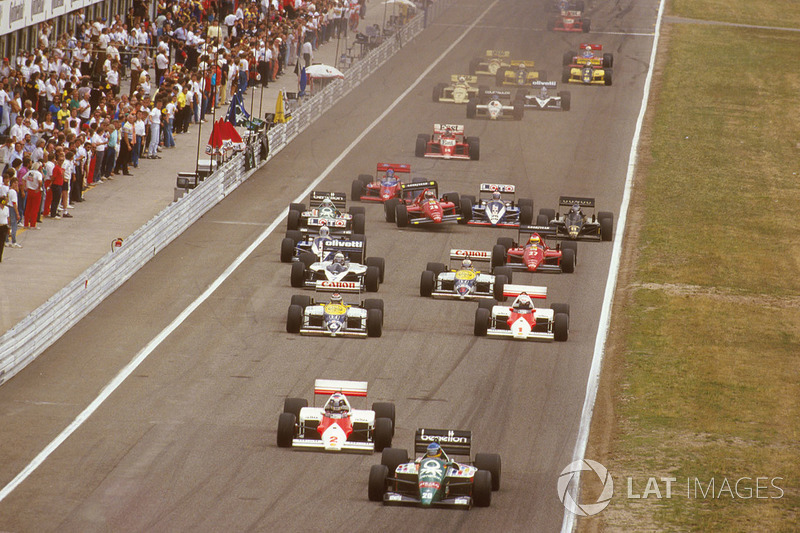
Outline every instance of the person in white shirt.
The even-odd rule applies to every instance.
[[[10,212],[7,203],[7,198],[4,196],[0,198],[0,238],[4,243],[7,238],[9,233],[9,220]],[[0,263],[2,261],[4,246],[0,246]]]
[[[156,57],[156,70],[155,83],[159,84],[163,75],[169,67],[169,60],[166,54],[163,51],[158,53]]]
[[[26,190],[26,203],[24,217],[24,228],[30,228],[37,229],[37,223],[42,196],[43,176],[40,170],[42,166],[40,162],[35,162],[31,165],[31,169],[25,174],[24,179]]]
[[[134,124],[134,130],[135,136],[134,145],[131,158],[134,168],[138,168],[139,159],[141,155],[142,144],[146,134],[146,124],[143,117],[146,115],[141,112],[137,112],[137,118]]]
[[[303,44],[301,48],[301,52],[304,60],[304,65],[307,69],[312,64],[313,56],[313,48],[311,42],[307,39]]]
[[[148,159],[160,159],[161,157],[157,155],[157,151],[160,140],[160,128],[163,104],[159,98],[156,102],[155,107],[149,112],[149,120],[151,136],[148,154]]]
[[[98,183],[102,182],[102,162],[104,159],[106,146],[108,139],[105,135],[105,129],[102,123],[98,123],[98,124],[90,126],[90,131],[91,135],[90,140],[95,152],[95,163],[94,172],[92,178],[92,183]]]

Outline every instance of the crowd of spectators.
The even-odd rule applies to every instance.
[[[0,198],[0,237],[7,247],[22,247],[17,241],[18,226],[37,231],[43,218],[71,218],[74,205],[84,200],[84,190],[120,175],[130,175],[143,158],[160,159],[162,151],[176,147],[174,136],[188,132],[191,124],[203,123],[205,115],[254,82],[267,85],[288,71],[296,74],[301,66],[311,64],[315,48],[344,32],[357,30],[359,18],[365,14],[365,0],[264,0],[251,2],[227,0],[159,0],[153,9],[148,0],[135,0],[128,14],[107,19],[87,20],[82,9],[70,14],[68,33],[54,36],[49,22],[39,24],[39,47],[0,64],[0,166],[3,176]],[[129,89],[122,90],[124,80],[130,80]]]

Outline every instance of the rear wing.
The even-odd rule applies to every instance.
[[[535,80],[537,81],[533,81],[529,84],[533,87],[541,87],[556,88],[557,86],[557,82],[555,81],[541,81]]]
[[[452,74],[451,77],[451,83],[458,83],[462,81],[469,84],[478,84],[478,77],[473,75],[462,75]]]
[[[321,202],[326,198],[330,198],[336,208],[342,210],[346,208],[346,193],[340,192],[312,191],[310,197],[310,204],[313,206]]]
[[[485,56],[485,57],[490,58],[507,58],[511,56],[510,51],[491,50],[487,50]]]
[[[523,225],[519,225],[518,232],[519,236],[518,241],[521,246],[524,241],[522,238],[522,235],[529,235],[535,233],[539,234],[541,236],[553,236],[557,235],[557,228],[550,226],[543,226]]]
[[[441,134],[445,133],[448,128],[450,129],[452,133],[463,135],[464,133],[464,125],[448,124],[434,124],[434,134]]]
[[[523,65],[526,67],[530,68],[534,67],[534,61],[532,60],[511,60],[510,63],[511,66],[516,66]]]
[[[456,249],[450,249],[450,260],[457,260],[470,259],[474,261],[491,262],[491,251]]]
[[[411,168],[410,164],[384,163],[377,163],[377,173],[384,172],[390,169],[397,173],[411,173]]]
[[[599,51],[603,50],[603,46],[599,44],[582,43],[581,45],[580,43],[579,49],[584,50],[588,50]]]
[[[360,293],[360,285],[358,282],[342,281],[335,281],[321,280],[315,282],[315,290],[319,292],[328,292],[351,293]]]
[[[415,454],[420,454],[425,453],[428,445],[432,443],[438,443],[448,456],[471,456],[471,431],[457,430],[429,429],[420,428],[415,432],[415,444],[414,448]]]
[[[559,206],[571,206],[574,204],[578,204],[580,207],[593,208],[595,207],[595,198],[576,197],[572,197],[562,196],[559,199]]]
[[[490,98],[494,97],[497,98],[502,97],[506,98],[506,97],[510,99],[512,94],[511,91],[505,90],[498,90],[492,89],[485,92],[486,98]]]
[[[579,17],[582,15],[582,11],[576,10],[567,10],[566,12],[566,16],[575,17]]]
[[[542,286],[529,286],[523,285],[505,284],[503,291],[504,296],[517,298],[516,297],[523,293],[527,294],[531,298],[545,299],[547,295],[547,288]]]
[[[421,191],[428,188],[434,188],[437,192],[437,198],[438,196],[438,183],[432,180],[431,181],[410,183],[405,183],[401,185],[402,191]]]
[[[320,248],[324,257],[324,252],[332,252],[330,251],[349,253],[354,253],[363,252],[364,248],[364,241],[344,240],[334,238],[323,242],[322,243]]]
[[[339,392],[346,396],[357,397],[367,397],[368,382],[362,381],[331,380],[325,379],[316,379],[314,386],[314,395],[330,395]]]
[[[516,189],[514,185],[507,184],[487,183],[481,183],[479,188],[479,192],[499,192],[503,194],[515,194]]]

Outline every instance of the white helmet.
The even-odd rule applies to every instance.
[[[500,200],[501,198],[501,193],[498,191],[494,191],[492,195],[492,199],[495,200]]]
[[[333,262],[334,263],[342,265],[345,263],[345,258],[343,253],[342,252],[338,252],[334,255]]]
[[[341,294],[337,293],[333,293],[330,299],[330,303],[337,304],[341,304],[343,301]]]
[[[323,237],[328,237],[330,233],[330,231],[328,227],[323,225],[319,230],[319,236],[325,238]]]
[[[464,258],[466,259],[462,260],[462,268],[464,269],[468,269],[472,268],[472,261],[468,258]]]

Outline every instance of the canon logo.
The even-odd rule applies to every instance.
[[[357,283],[353,282],[346,282],[324,281],[320,281],[319,283],[321,287],[330,288],[356,288],[358,287]]]

